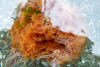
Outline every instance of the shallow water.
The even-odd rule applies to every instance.
[[[96,1],[92,0],[67,0],[69,2],[73,5],[74,5],[80,10],[81,14],[85,16],[86,22],[88,24],[87,28],[89,28],[87,36],[93,41],[95,45],[93,47],[93,53],[100,56],[100,48],[99,50],[100,46],[99,43],[100,43],[99,39],[100,41],[100,29],[99,31],[100,27],[100,7],[99,9],[100,4],[100,0],[94,0]],[[9,29],[10,29],[12,24],[13,24],[13,19],[11,18],[13,15],[13,13],[19,2],[26,1],[24,0],[0,0],[0,9],[1,7],[0,12],[0,30]],[[66,0],[61,0],[64,1],[63,3],[67,2],[66,1]]]

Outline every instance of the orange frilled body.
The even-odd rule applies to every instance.
[[[12,38],[12,45],[13,47],[11,48],[15,48],[19,50],[27,60],[28,59],[30,58],[34,60],[35,59],[37,59],[41,57],[42,56],[46,55],[50,55],[49,59],[50,57],[53,61],[53,59],[56,58],[58,64],[59,63],[70,62],[79,58],[81,55],[83,51],[86,44],[87,38],[82,36],[78,36],[68,32],[64,32],[60,30],[59,31],[59,27],[53,27],[51,22],[50,19],[49,19],[42,13],[41,12],[41,10],[38,11],[41,13],[35,14],[37,13],[31,13],[28,15],[25,14],[25,12],[21,12],[21,14],[18,20],[16,20],[12,27],[11,31],[10,31]],[[34,11],[34,7],[32,5],[31,7],[32,3],[31,5],[27,5],[30,6]],[[22,9],[29,9],[26,6]],[[26,20],[28,21],[25,21],[27,16],[30,17]],[[19,24],[24,24],[22,25]]]

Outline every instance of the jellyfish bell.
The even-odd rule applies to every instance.
[[[12,40],[12,48],[16,48],[17,49],[21,52],[25,59],[27,59],[31,58],[32,60],[37,59],[42,57],[40,56],[44,57],[48,55],[49,57],[50,62],[52,61],[57,63],[55,64],[62,64],[65,62],[70,62],[78,59],[81,55],[82,54],[86,44],[87,40],[87,38],[81,34],[83,33],[84,35],[84,18],[80,13],[76,7],[71,5],[67,2],[66,1],[64,5],[61,0],[28,0],[27,4],[22,8],[20,16],[18,20],[16,21],[15,22],[10,32],[11,32]]]

